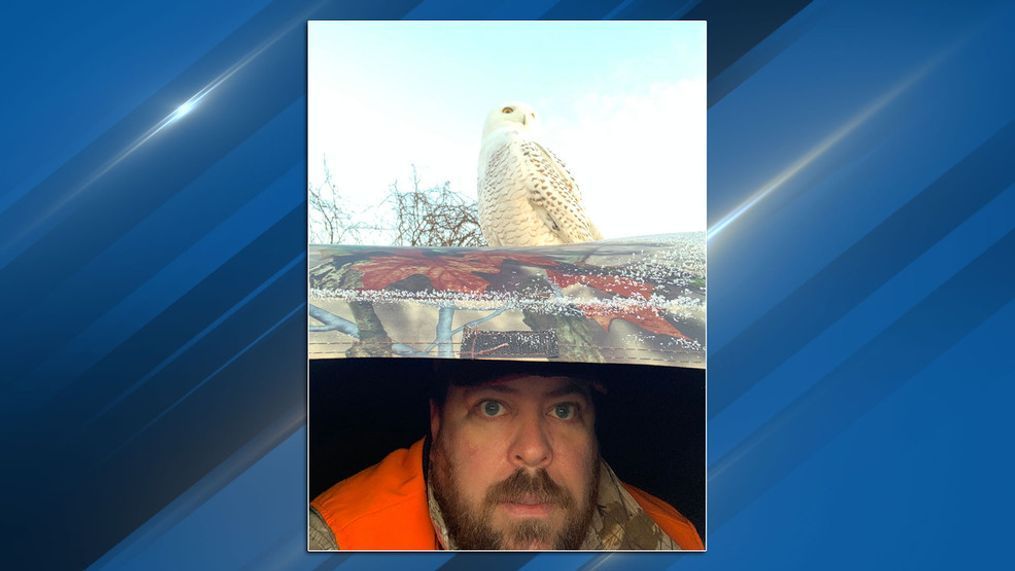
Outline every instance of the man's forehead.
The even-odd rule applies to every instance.
[[[466,392],[465,394],[484,390],[509,394],[516,393],[536,394],[551,397],[571,394],[585,396],[589,396],[590,384],[587,380],[562,376],[543,376],[517,373],[483,381],[474,385],[456,387]]]

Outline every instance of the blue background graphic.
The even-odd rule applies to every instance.
[[[1015,316],[1015,4],[983,2],[548,0],[485,4],[459,1],[349,2],[287,0],[207,3],[183,2],[5,3],[0,23],[0,74],[4,81],[0,121],[0,432],[4,460],[0,488],[4,568],[84,567],[109,568],[437,569],[664,568],[976,568],[1003,565],[1014,503],[1009,439],[1015,353],[1010,347]],[[704,554],[305,554],[306,19],[708,19],[709,295],[709,551]]]

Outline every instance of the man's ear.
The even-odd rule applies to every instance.
[[[429,402],[430,418],[430,431],[431,439],[435,440],[440,429],[440,408],[432,398]]]

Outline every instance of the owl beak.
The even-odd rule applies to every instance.
[[[525,125],[527,124],[527,117],[526,115],[522,115],[522,124]]]

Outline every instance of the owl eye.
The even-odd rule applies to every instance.
[[[502,113],[507,114],[513,113],[514,109],[512,107],[508,106],[509,107],[505,107],[502,109]]]

